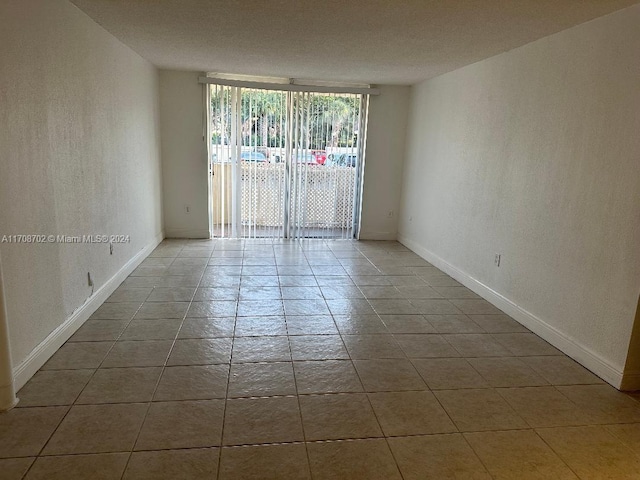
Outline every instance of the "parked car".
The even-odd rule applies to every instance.
[[[327,158],[326,165],[331,166],[352,167],[356,167],[358,155],[354,154],[330,154]]]
[[[303,164],[317,164],[316,157],[310,152],[296,152],[298,153],[293,156],[293,162],[295,162]]]
[[[257,151],[243,151],[245,152],[241,152],[240,160],[243,161],[266,162],[268,161],[267,157],[262,153]]]
[[[314,157],[317,164],[324,165],[326,161],[327,157],[326,151],[322,150],[312,150],[311,153]]]

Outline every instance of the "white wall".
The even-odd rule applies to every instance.
[[[636,6],[559,33],[520,48],[420,84],[413,89],[401,212],[400,239],[475,288],[614,384],[621,384],[640,287],[640,83],[640,6]],[[494,267],[495,253],[502,253],[502,266]]]
[[[398,214],[400,209],[403,161],[405,154],[407,123],[409,104],[410,88],[405,86],[380,86],[381,94],[370,98],[362,208],[360,239],[395,240],[397,235]]]
[[[209,238],[208,200],[208,171],[206,145],[203,137],[204,107],[203,85],[198,83],[198,72],[160,70],[160,89],[163,189],[164,223],[166,236],[174,238]],[[185,212],[188,205],[190,212]]]
[[[202,85],[198,83],[199,72],[160,70],[160,90],[162,146],[164,223],[166,236],[178,238],[205,238],[209,236],[207,166],[206,147],[203,138],[204,101]],[[372,96],[370,104],[368,138],[366,150],[366,170],[364,180],[361,239],[395,239],[402,178],[402,161],[404,154],[406,124],[410,88],[397,86],[381,86],[381,96]],[[185,210],[186,205],[191,206],[189,215]],[[388,217],[389,210],[394,212],[393,217]]]
[[[32,372],[96,308],[114,283],[111,279],[156,243],[162,235],[158,86],[157,70],[96,24],[69,2],[61,0],[13,0],[0,4],[0,175],[0,235],[32,234],[61,235],[118,234],[130,236],[130,243],[117,244],[111,256],[108,244],[0,244],[3,267],[13,362],[19,372]],[[88,271],[94,279],[94,297],[86,282]]]

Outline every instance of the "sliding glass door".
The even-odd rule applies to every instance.
[[[267,237],[286,238],[353,238],[357,229],[361,185],[368,96],[359,94],[336,94],[241,88],[214,84],[208,87],[210,151],[212,235],[216,237],[245,238]]]

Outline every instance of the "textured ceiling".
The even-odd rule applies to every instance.
[[[160,68],[223,72],[228,73],[379,84],[412,84],[511,49],[638,2],[632,0],[325,0],[71,0],[83,11],[124,43]]]

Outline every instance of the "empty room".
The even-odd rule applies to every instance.
[[[29,480],[206,480],[640,479],[640,3],[636,0],[392,1],[48,0],[1,0],[0,9],[0,480]]]

